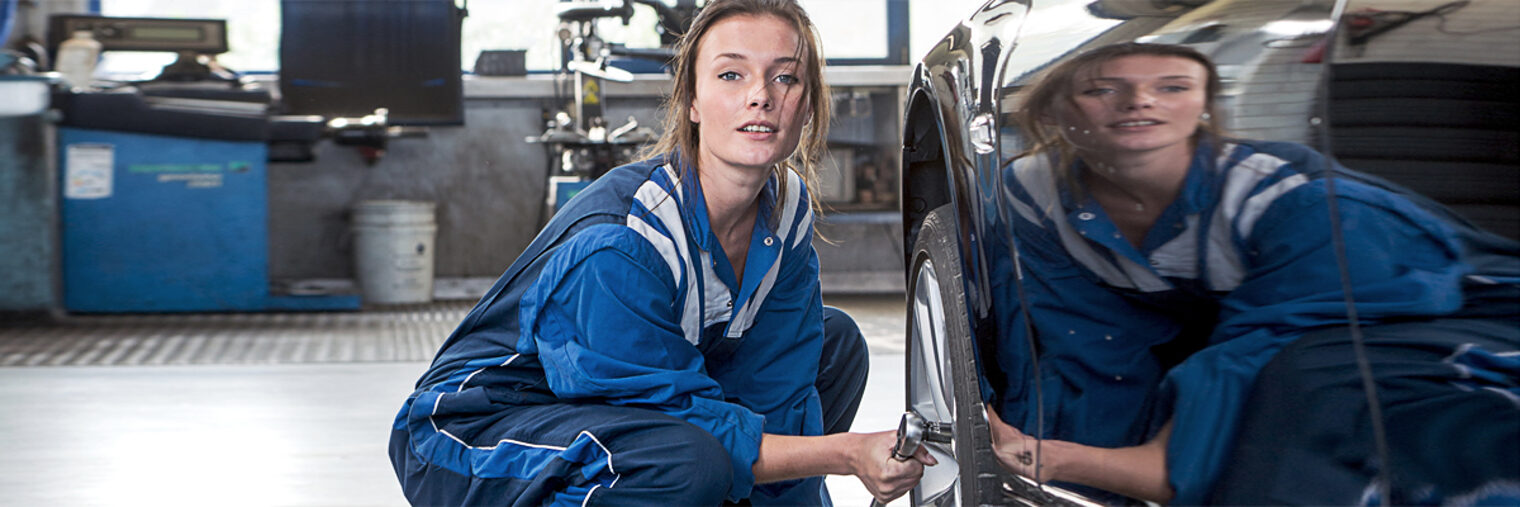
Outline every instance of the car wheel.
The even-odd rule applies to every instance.
[[[961,269],[958,238],[953,208],[947,204],[928,213],[919,230],[912,252],[908,284],[909,304],[907,319],[907,407],[929,423],[952,429],[950,443],[923,442],[925,447],[941,464],[926,469],[923,479],[910,496],[913,505],[979,505],[998,502],[1001,481],[998,466],[992,453],[988,424],[983,410]]]

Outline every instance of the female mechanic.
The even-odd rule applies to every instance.
[[[1520,246],[1479,230],[1428,199],[1342,167],[1302,145],[1227,139],[1211,122],[1220,80],[1210,59],[1184,46],[1130,43],[1097,48],[1054,67],[1026,93],[1019,123],[1033,148],[1005,167],[1005,188],[1016,202],[1015,234],[1022,259],[1029,324],[1039,338],[1042,410],[1033,389],[1006,388],[989,413],[996,455],[1006,468],[1025,476],[1095,487],[1145,500],[1189,504],[1345,504],[1379,499],[1378,476],[1389,477],[1394,504],[1454,501],[1498,487],[1520,487]],[[1350,287],[1385,422],[1388,463],[1380,463],[1356,360],[1344,287]],[[1328,198],[1333,190],[1350,279],[1343,284],[1334,250]],[[1028,357],[1001,351],[995,357],[1004,371],[1017,371]]]
[[[858,328],[842,312],[822,307],[812,225],[815,207],[805,185],[825,147],[831,100],[821,72],[823,60],[813,25],[794,0],[716,0],[707,3],[677,47],[673,93],[666,105],[664,135],[649,159],[612,170],[574,198],[552,220],[446,341],[395,420],[389,454],[407,497],[413,504],[708,505],[745,501],[755,505],[829,505],[823,474],[854,474],[879,499],[896,498],[913,486],[932,459],[922,451],[910,461],[892,460],[893,433],[846,434],[863,391],[867,356]]]

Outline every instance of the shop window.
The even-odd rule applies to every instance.
[[[279,66],[280,0],[98,0],[100,15],[126,17],[166,17],[227,19],[229,52],[218,56],[218,61],[231,70],[247,73],[276,72]],[[818,26],[831,64],[907,64],[921,56],[908,49],[908,24],[909,0],[800,0]],[[460,68],[470,72],[481,50],[508,49],[526,50],[526,64],[530,71],[551,72],[559,67],[558,24],[554,14],[558,0],[456,1],[470,11],[464,22]],[[627,26],[617,19],[601,20],[597,29],[604,39],[639,49],[659,46],[655,12],[646,6],[636,6]],[[125,78],[150,76],[174,60],[174,55],[166,53],[110,52],[102,60],[102,70],[110,75]],[[913,12],[950,12],[934,2],[916,0]]]

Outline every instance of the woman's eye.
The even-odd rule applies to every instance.
[[[1099,96],[1109,94],[1114,92],[1114,90],[1110,88],[1093,88],[1082,91],[1081,94],[1085,96]]]
[[[725,72],[721,73],[717,76],[720,80],[730,81],[739,79],[740,75],[736,72],[730,71]]]
[[[1171,85],[1169,86],[1163,86],[1160,90],[1164,92],[1175,93],[1185,92],[1191,89],[1187,86],[1179,85]]]
[[[791,85],[799,83],[801,80],[794,75],[788,74],[783,74],[776,77],[775,80],[779,83],[787,85]]]

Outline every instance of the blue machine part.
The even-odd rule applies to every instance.
[[[332,309],[357,308],[355,296],[338,301],[311,299],[307,305],[269,296],[266,168],[267,148],[263,142],[213,140],[59,127],[64,305],[70,312],[148,312],[257,311],[279,307],[289,309]]]
[[[63,197],[61,201],[65,308],[77,312],[146,312],[262,310],[268,291],[267,253],[266,148],[264,143],[182,138],[62,127],[59,132]]]
[[[0,45],[9,39],[9,35],[12,29],[16,3],[15,0],[0,0]]]
[[[578,180],[574,181],[553,181],[554,189],[554,210],[557,211],[563,208],[565,204],[582,190],[591,184],[591,180]]]

